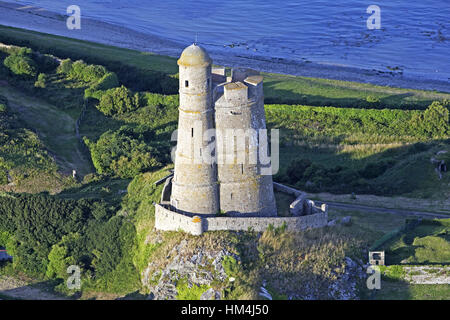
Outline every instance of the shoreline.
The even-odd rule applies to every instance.
[[[0,1],[0,20],[2,25],[45,33],[103,44],[177,58],[189,43],[183,44],[153,35],[133,30],[120,26],[87,18],[82,18],[81,25],[81,30],[70,30],[66,28],[65,16],[39,8]],[[403,75],[392,71],[384,71],[372,69],[367,69],[324,63],[316,63],[308,61],[296,61],[280,58],[274,58],[252,55],[230,54],[212,50],[208,50],[215,64],[231,67],[246,67],[269,73],[357,82],[392,87],[423,90],[438,91],[450,93],[450,81],[437,80],[424,77]]]

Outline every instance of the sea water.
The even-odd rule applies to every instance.
[[[405,71],[409,74],[425,75],[429,78],[450,81],[450,0],[391,0],[387,1],[351,0],[287,0],[281,1],[249,0],[163,0],[159,1],[131,0],[99,0],[95,1],[81,0],[31,0],[29,1],[9,1],[16,3],[37,6],[65,15],[68,5],[77,4],[81,9],[82,17],[87,17],[125,27],[188,45],[196,40],[210,50],[220,50],[234,55],[255,56],[285,59],[295,61],[309,61],[397,72]],[[367,25],[367,20],[372,14],[365,12],[370,5],[377,5],[380,9],[380,22],[379,29],[370,30]]]

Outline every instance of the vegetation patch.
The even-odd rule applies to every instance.
[[[386,264],[446,264],[450,263],[450,239],[449,235],[450,229],[450,219],[436,219],[434,220],[424,220],[419,224],[412,228],[405,228],[405,230],[389,241],[380,247],[386,252]]]

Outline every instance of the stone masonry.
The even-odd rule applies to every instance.
[[[175,160],[174,175],[166,177],[160,204],[155,204],[155,229],[167,231],[183,231],[195,235],[199,235],[206,231],[227,230],[251,230],[261,232],[271,225],[275,227],[286,225],[288,230],[298,230],[327,226],[327,205],[318,208],[300,191],[272,182],[271,165],[265,154],[268,148],[267,141],[261,138],[260,132],[266,130],[263,89],[263,78],[257,71],[241,68],[233,69],[231,76],[227,76],[225,68],[212,68],[212,60],[204,49],[194,43],[185,49],[178,60],[179,72],[180,97],[177,146]],[[274,193],[274,186],[279,191],[296,196],[290,207],[291,217],[277,217],[277,210]],[[205,132],[214,132],[214,138],[205,138]]]
[[[180,100],[177,145],[174,177],[172,183],[171,206],[181,213],[193,213],[201,215],[212,215],[222,212],[236,215],[259,216],[277,216],[271,174],[261,174],[262,164],[259,158],[259,149],[261,145],[258,134],[260,129],[266,129],[263,90],[263,78],[255,72],[244,69],[234,69],[231,77],[226,77],[224,69],[216,68],[212,71],[212,60],[203,48],[194,44],[185,49],[178,61],[179,69]],[[202,135],[213,128],[217,138],[212,141],[205,140]],[[212,149],[213,162],[204,161],[204,155]],[[264,166],[270,170],[270,162]]]

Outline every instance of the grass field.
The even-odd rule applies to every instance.
[[[264,76],[264,89],[266,103],[289,104],[300,104],[316,106],[330,106],[348,108],[375,108],[380,109],[384,108],[395,109],[425,109],[432,101],[437,100],[450,99],[450,94],[418,90],[396,88],[344,81],[293,76],[266,73]]]
[[[15,45],[30,47],[38,51],[45,53],[55,51],[55,55],[61,58],[72,58],[76,57],[90,63],[95,63],[99,60],[124,63],[126,65],[136,67],[142,70],[147,70],[158,71],[169,74],[175,74],[179,71],[175,58],[148,53],[95,43],[42,33],[5,26],[0,26],[0,42],[8,42],[8,40],[14,41]]]
[[[417,90],[403,89],[370,85],[353,82],[302,77],[276,74],[264,73],[264,91],[266,103],[275,103],[300,104],[317,106],[353,107],[358,108],[362,107],[424,109],[434,100],[450,99],[450,94]],[[156,71],[171,75],[178,74],[178,67],[174,58],[89,42],[4,26],[0,26],[0,42],[12,43],[16,45],[27,46],[41,52],[50,52],[62,58],[83,59],[88,63],[114,62],[133,67],[143,71]],[[369,95],[380,101],[372,103],[366,101]]]
[[[66,174],[70,174],[74,168],[82,176],[93,171],[90,161],[80,149],[80,145],[75,132],[75,124],[76,120],[71,116],[57,107],[25,94],[22,90],[18,90],[10,86],[0,86],[0,94],[8,98],[11,108],[29,127],[34,128],[40,138],[54,156],[61,170]]]
[[[390,282],[384,281],[386,282],[382,282],[382,288],[376,292],[376,300],[450,300],[450,284],[438,284],[434,285],[420,284],[411,284],[404,282],[400,281]]]
[[[432,220],[434,221],[425,220],[420,224],[411,230],[406,230],[386,243],[380,248],[386,252],[386,261],[387,265],[394,264],[450,264],[450,219],[444,219],[442,220]]]

